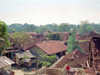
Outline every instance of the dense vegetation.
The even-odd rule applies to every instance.
[[[61,38],[59,34],[60,33],[49,33],[47,36],[49,40],[61,40]]]
[[[50,24],[42,25],[38,26],[33,24],[29,24],[25,23],[26,24],[20,24],[16,23],[14,24],[8,25],[8,32],[11,32],[9,33],[14,32],[32,32],[43,33],[48,31],[55,32],[62,32],[66,31],[69,32],[71,28],[75,29],[77,32],[82,33],[87,33],[93,30],[98,31],[96,32],[100,32],[100,24],[90,23],[88,22],[90,21],[81,21],[79,25],[70,24],[66,23],[61,23],[60,25],[56,24],[52,23],[54,24]]]
[[[7,26],[5,22],[1,21],[0,22],[0,39],[3,39],[3,43],[4,43],[2,47],[0,47],[0,55],[2,55],[3,50],[5,50],[9,45],[8,37]],[[2,44],[1,40],[0,42],[0,46]]]
[[[54,63],[57,59],[56,55],[51,55],[53,56],[43,56],[40,63],[42,63],[42,66],[46,66],[45,65],[49,67],[50,66]]]

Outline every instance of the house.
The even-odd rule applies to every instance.
[[[46,36],[45,36],[42,34],[38,34],[35,32],[27,32],[26,34],[30,36],[32,36],[33,41],[35,39],[39,39],[37,40],[42,41],[47,40]]]
[[[34,47],[37,42],[36,40],[29,39],[28,41],[28,39],[24,41],[25,42],[21,44],[21,48],[22,47],[24,51],[29,49],[33,47]]]
[[[16,53],[14,57],[15,59],[14,60],[17,65],[24,64],[25,63],[30,66],[32,65],[32,61],[31,63],[32,58],[34,58],[36,57],[32,55],[28,49],[27,51]],[[23,62],[20,62],[21,61]]]
[[[99,34],[96,32],[92,32],[90,36],[91,36],[90,43],[89,58],[88,56],[89,60],[88,59],[89,63],[89,66],[92,67],[94,68],[92,69],[94,69],[96,74],[99,73],[100,75],[100,34]]]
[[[37,34],[36,38],[37,38],[42,41],[47,41],[46,35],[45,37],[43,34]]]
[[[69,33],[67,32],[45,32],[44,34],[45,38],[49,33],[57,34],[56,33],[60,35],[62,41],[64,41],[68,40],[68,37]]]
[[[15,63],[14,62],[5,56],[1,56],[0,59],[0,75],[8,75],[5,73],[10,72],[11,68],[11,65]],[[11,74],[10,73],[10,75],[11,75]]]
[[[61,36],[62,41],[64,41],[68,40],[69,33],[67,32],[59,32],[60,38]]]
[[[54,55],[55,54],[59,57],[60,57],[65,54],[66,50],[67,50],[67,46],[65,45],[60,41],[44,41],[46,42],[37,43],[35,47],[31,48],[31,50],[29,51],[33,52],[31,53],[37,56],[50,55]]]
[[[68,54],[67,54],[64,56],[62,58],[55,66],[55,68],[61,68],[65,66],[66,64],[71,67],[77,68],[81,67],[80,68],[84,66],[85,67],[86,66],[86,62],[87,58],[86,54],[83,54],[78,50],[77,49],[73,51]]]
[[[47,40],[45,36],[41,34],[36,34],[33,32],[27,32],[26,34],[32,37],[30,38],[32,39],[28,39],[24,41],[21,45],[21,48],[23,48],[23,50],[28,50],[33,47],[38,43],[43,42],[41,41],[46,41]]]

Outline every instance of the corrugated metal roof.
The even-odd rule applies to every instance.
[[[8,65],[14,64],[14,62],[5,56],[1,56],[0,59],[0,68],[4,68],[6,66],[10,66]]]
[[[33,56],[29,50],[27,50],[27,51],[19,53],[14,54],[19,58],[22,58],[26,56],[26,57],[31,58],[36,56]]]

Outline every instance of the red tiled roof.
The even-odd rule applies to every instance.
[[[32,39],[28,39],[24,41],[21,45],[25,51],[26,50],[27,50],[33,47],[38,43],[43,42],[41,41],[47,40],[43,37],[40,38],[34,37]]]
[[[32,48],[34,45],[35,47],[36,42],[33,40],[26,40],[25,42],[24,40],[24,44],[23,42],[24,46],[22,46],[24,50],[26,50]]]
[[[74,55],[76,54],[76,50],[73,51],[68,54],[67,54],[60,59],[60,62],[58,59],[59,62],[53,67],[58,68],[64,67],[68,62],[70,62],[73,58],[74,60]],[[74,62],[74,61],[73,60],[73,62]]]
[[[84,65],[85,66],[87,58],[87,56],[86,55],[81,53],[80,51],[76,49],[76,50],[73,51],[65,55],[59,62],[55,67],[58,68],[62,67],[67,64],[70,65],[67,63],[71,63],[70,66],[76,66],[77,68],[78,64],[80,67],[80,65]],[[73,63],[72,64],[72,62],[73,62]]]
[[[84,53],[83,53],[76,49],[77,50],[75,55],[74,56],[74,60],[81,65],[84,65],[82,66],[86,67],[87,59],[87,55]]]
[[[45,52],[50,55],[53,54],[60,53],[58,52],[66,51],[67,50],[67,46],[62,43],[59,41],[49,41],[45,42],[39,43],[36,45],[43,50]]]

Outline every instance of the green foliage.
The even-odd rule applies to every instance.
[[[48,68],[50,66],[53,65],[49,62],[46,63]]]
[[[32,25],[34,24],[29,24],[25,23],[24,25],[16,23],[14,24],[10,24],[12,25],[8,26],[8,31],[9,33],[20,32],[32,32],[37,31],[37,26]]]
[[[19,63],[22,64],[24,63],[26,59],[29,59],[27,58],[29,57],[25,56],[19,60]]]
[[[65,23],[58,24],[60,25],[53,23],[54,24],[49,24],[37,26],[33,24],[26,24],[28,23],[22,24],[17,24],[19,23],[12,24],[7,27],[8,29],[8,31],[9,33],[14,32],[23,32],[21,31],[26,32],[32,32],[43,33],[48,31],[55,32],[65,32],[65,31],[69,32],[71,28],[77,30],[77,32],[79,32],[81,34],[88,33],[92,31],[93,30],[98,31],[96,32],[100,32],[100,24],[90,23],[88,22],[90,21],[80,21],[82,22],[78,25]]]
[[[1,52],[9,46],[9,42],[8,37],[9,35],[7,31],[7,26],[5,22],[1,21],[0,22],[0,38],[4,39],[4,45],[0,48],[0,52]]]
[[[56,60],[56,55],[51,55],[53,56],[48,56],[46,57],[47,61],[51,62],[49,63],[54,63]]]
[[[64,32],[65,31],[69,32],[70,31],[70,27],[68,23],[61,23],[58,29],[60,32]]]
[[[93,31],[93,27],[90,25],[89,21],[81,21],[80,27],[81,25],[80,29],[80,33],[85,34],[85,33],[89,33],[89,32]]]
[[[29,36],[23,32],[16,32],[12,34],[13,43],[17,45],[18,45],[19,49],[20,48],[24,47],[24,45],[26,41],[30,41],[31,40],[31,36]]]
[[[53,56],[44,56],[42,57],[42,61],[41,62],[43,66],[47,65],[48,67],[52,65],[56,60],[56,55],[51,55]],[[45,62],[46,59],[46,64]]]
[[[51,66],[52,64],[49,62],[41,61],[42,65],[43,66],[47,65],[47,67]]]
[[[61,40],[61,38],[59,34],[60,33],[49,33],[47,36],[49,40]]]

